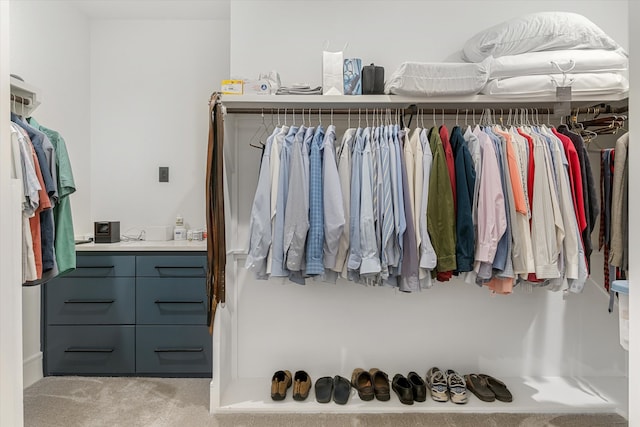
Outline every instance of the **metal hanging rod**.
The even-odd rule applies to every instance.
[[[444,115],[469,114],[481,114],[488,109],[495,112],[501,111],[503,115],[508,114],[508,110],[520,110],[537,111],[541,114],[554,114],[554,108],[538,107],[525,107],[521,108],[516,105],[507,108],[503,107],[497,108],[495,106],[484,108],[442,108],[428,107],[422,108],[414,104],[407,107],[401,108],[390,106],[384,107],[369,107],[337,108],[321,108],[287,107],[281,106],[276,108],[272,107],[262,108],[241,108],[227,107],[225,112],[233,114],[253,115],[272,114],[281,114],[304,110],[305,114],[333,114],[337,115],[354,114],[377,111],[390,111],[394,112],[398,111],[404,114],[417,114],[419,110],[425,114],[433,111],[440,116]],[[614,107],[608,104],[598,104],[594,106],[576,108],[571,110],[572,114],[585,114],[589,113],[610,114],[618,114],[628,112],[628,106]]]
[[[32,103],[31,99],[22,97],[17,95],[11,94],[10,98],[11,102],[14,102],[19,103],[25,106],[30,106]]]

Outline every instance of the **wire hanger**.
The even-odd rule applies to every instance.
[[[266,123],[264,113],[264,109],[262,109],[261,114],[262,122],[256,130],[252,136],[249,141],[249,145],[254,148],[263,149],[265,145],[261,140],[264,135],[268,132],[268,127]],[[260,145],[255,144],[257,141]]]

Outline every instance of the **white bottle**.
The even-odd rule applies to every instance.
[[[174,239],[175,241],[186,240],[186,236],[187,232],[185,227],[184,226],[184,222],[182,216],[178,215],[176,218],[176,223],[174,229]]]

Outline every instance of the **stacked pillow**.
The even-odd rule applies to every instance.
[[[476,63],[490,61],[489,81],[481,93],[497,96],[533,96],[554,94],[557,86],[572,86],[572,92],[592,95],[618,93],[628,90],[628,58],[626,53],[617,43],[590,20],[579,14],[563,12],[542,12],[528,15],[510,20],[480,32],[470,39],[463,48],[463,58],[468,62]]]

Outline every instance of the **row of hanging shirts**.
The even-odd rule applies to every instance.
[[[302,285],[309,276],[332,282],[339,277],[359,283],[392,286],[408,293],[433,286],[433,280],[447,281],[454,275],[463,276],[467,282],[485,286],[497,293],[508,294],[519,282],[580,292],[588,275],[588,257],[591,250],[586,212],[593,214],[595,199],[585,197],[586,168],[584,148],[566,126],[558,129],[529,120],[528,114],[510,114],[506,126],[494,124],[489,109],[479,125],[454,126],[451,131],[443,124],[430,127],[424,125],[424,114],[418,114],[420,123],[413,130],[401,125],[401,115],[374,111],[371,127],[365,112],[366,127],[350,127],[338,138],[335,125],[310,125],[276,125],[265,142],[250,220],[250,239],[246,267],[255,272],[257,278],[285,277]]]

